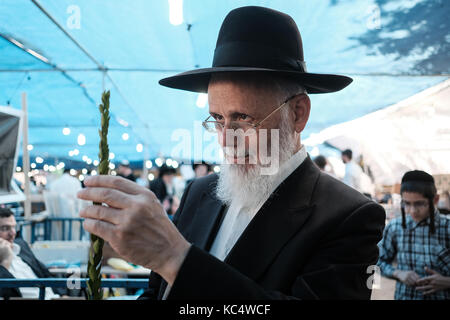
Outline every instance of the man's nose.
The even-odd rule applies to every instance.
[[[409,212],[411,213],[415,213],[419,210],[418,209],[415,205],[411,205],[410,207],[409,205]]]

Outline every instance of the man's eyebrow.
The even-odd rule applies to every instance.
[[[255,118],[250,115],[246,113],[240,112],[232,112],[228,115],[232,118],[237,118],[239,116],[243,115],[247,116],[251,118]],[[210,115],[214,117],[215,116],[222,116],[222,115],[217,113],[211,112],[210,111]]]
[[[217,116],[222,116],[220,114],[213,112],[209,112],[211,116],[214,116],[212,117]]]

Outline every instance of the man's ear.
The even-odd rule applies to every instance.
[[[310,112],[311,103],[308,94],[300,94],[291,99],[291,107],[294,113],[295,129],[296,132],[299,133],[303,131],[306,125],[309,118]]]
[[[436,206],[438,204],[440,196],[438,195],[440,194],[436,194],[433,200],[434,205]]]

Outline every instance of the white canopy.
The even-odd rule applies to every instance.
[[[355,159],[362,155],[365,165],[369,166],[377,184],[390,185],[400,182],[401,178],[406,171],[417,169],[422,170],[434,175],[439,174],[450,174],[450,79],[391,106],[351,121],[332,126],[304,141],[307,146],[325,142],[341,150],[349,148],[353,151]]]

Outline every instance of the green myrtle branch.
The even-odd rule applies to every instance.
[[[90,235],[91,241],[91,246],[89,251],[88,268],[88,272],[87,291],[89,300],[101,300],[103,296],[101,286],[101,274],[102,252],[104,243],[103,239],[93,234]],[[105,90],[102,95],[102,103],[98,106],[101,114],[101,130],[99,130],[100,139],[99,148],[99,158],[98,173],[101,175],[107,175],[109,170],[109,150],[107,138],[110,117],[109,110],[110,102],[109,104],[110,92]],[[96,205],[103,205],[100,203],[93,203]]]

